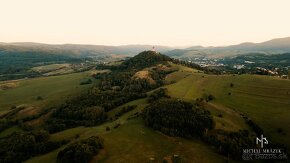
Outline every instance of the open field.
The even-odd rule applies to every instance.
[[[70,64],[64,63],[66,64],[53,64],[42,66],[34,67],[30,70],[35,71],[40,73],[44,73],[53,71],[61,69],[68,68],[70,67]]]
[[[48,77],[43,77],[31,79],[18,80],[14,81],[7,81],[4,83],[16,83],[15,87],[4,90],[0,90],[0,115],[10,110],[11,106],[23,106],[28,107],[41,108],[45,106],[57,104],[59,102],[63,102],[66,97],[74,95],[90,87],[92,85],[79,85],[82,80],[90,78],[90,72],[83,72],[81,73],[76,73],[64,75]],[[27,113],[30,110],[26,110]]]

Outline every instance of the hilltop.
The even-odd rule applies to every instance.
[[[163,63],[167,61],[171,61],[173,60],[169,57],[160,53],[153,51],[143,51],[137,55],[123,62],[122,65],[123,65],[128,68],[143,69],[141,68],[149,67],[153,65],[155,65],[159,63]]]

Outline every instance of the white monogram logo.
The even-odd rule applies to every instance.
[[[264,144],[268,144],[268,141],[265,136],[264,138],[262,133],[261,138],[260,140],[257,136],[256,140],[256,144],[259,144],[260,141],[261,144],[261,148],[263,148]]]

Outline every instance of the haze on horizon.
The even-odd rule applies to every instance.
[[[189,46],[193,45],[214,46],[219,46],[235,44],[243,42],[260,42],[272,39],[290,36],[289,8],[290,4],[290,0],[221,0],[217,1],[211,0],[126,0],[119,1],[115,0],[8,0],[0,0],[0,42],[37,42],[55,44],[71,43],[80,44],[115,45],[138,44],[164,45],[173,46]]]

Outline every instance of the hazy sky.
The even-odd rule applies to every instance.
[[[247,41],[255,42],[259,42],[275,38],[290,36],[290,0],[0,0],[0,42],[33,42],[52,43],[56,44],[63,43],[95,44],[110,45],[141,44],[181,46],[194,45],[225,45],[234,44]]]

